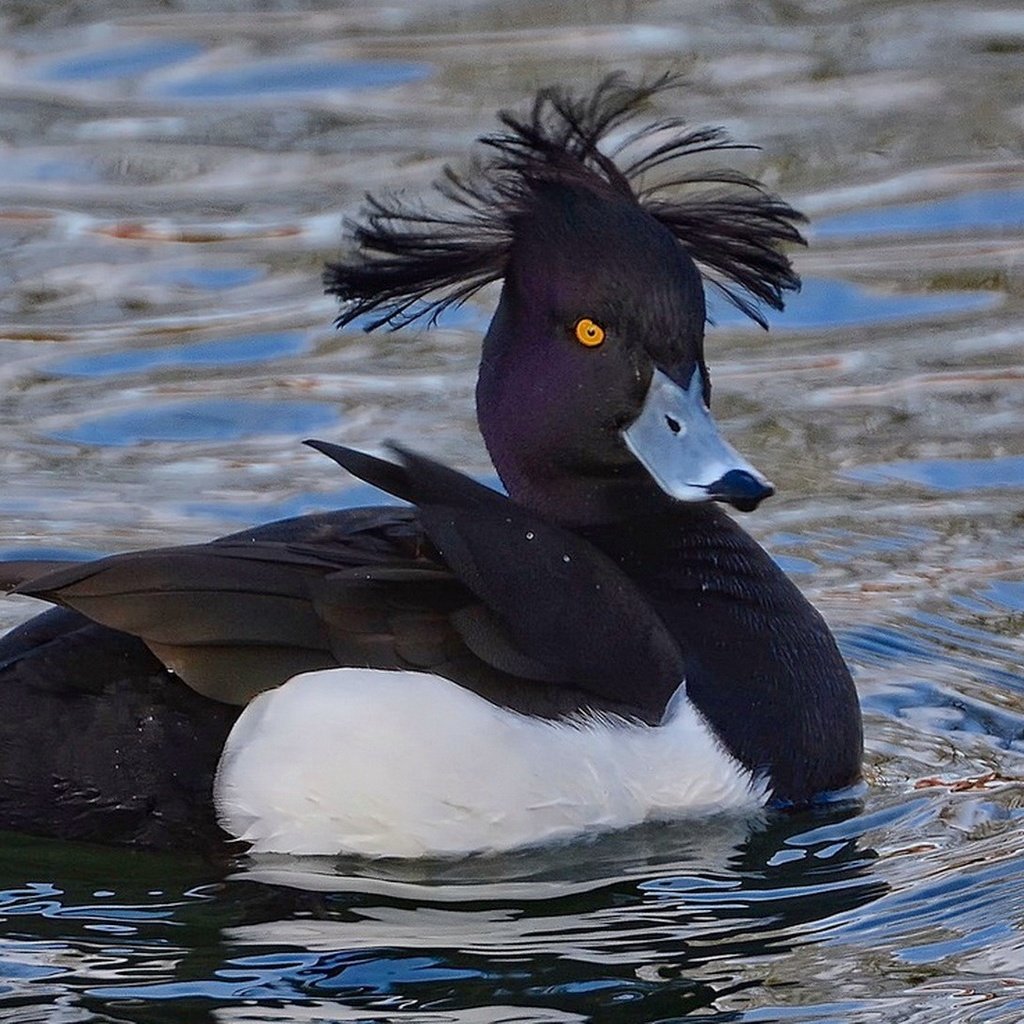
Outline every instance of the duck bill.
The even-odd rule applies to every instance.
[[[665,493],[683,502],[723,501],[742,511],[751,511],[774,492],[774,486],[736,451],[721,435],[704,401],[702,375],[696,368],[687,387],[682,387],[660,370],[655,369],[644,404],[636,420],[621,433],[627,447]]]

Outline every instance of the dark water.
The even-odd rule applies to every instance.
[[[751,831],[730,820],[662,826],[504,858],[413,865],[273,859],[221,865],[6,837],[0,843],[0,1019],[14,1021],[415,1021],[1018,1022],[1024,1013],[1024,450],[1024,15],[1015,3],[688,4],[675,2],[292,4],[11,0],[0,11],[0,555],[91,554],[200,539],[285,514],[376,499],[296,443],[310,433],[369,448],[393,437],[487,478],[491,472],[473,423],[472,392],[479,338],[493,296],[482,296],[428,333],[336,334],[317,277],[366,188],[420,189],[506,106],[548,81],[592,82],[609,70],[686,72],[689,85],[661,109],[719,125],[763,149],[737,158],[812,216],[809,249],[796,255],[806,286],[767,337],[718,306],[708,344],[718,415],[732,441],[775,480],[780,494],[746,522],[829,618],[856,673],[866,715],[869,788],[862,811],[784,821]],[[0,600],[0,628],[34,612],[28,601]]]

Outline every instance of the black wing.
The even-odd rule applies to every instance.
[[[416,509],[354,509],[284,521],[205,544],[123,554],[89,563],[53,566],[32,579],[21,562],[8,575],[19,581],[15,591],[77,610],[98,623],[142,638],[154,654],[199,693],[237,705],[299,672],[340,665],[430,670],[501,704],[529,713],[555,716],[590,706],[655,719],[684,676],[680,650],[644,597],[616,565],[588,542],[529,513],[504,496],[430,460],[400,451],[400,465],[317,441],[314,446],[362,478],[416,504]]]
[[[442,608],[451,604],[452,576],[416,551],[424,539],[411,511],[396,509],[357,509],[281,522],[204,544],[126,553],[86,563],[47,564],[45,572],[28,579],[31,563],[15,563],[4,576],[21,580],[13,592],[37,597],[78,611],[95,622],[141,638],[158,658],[198,692],[226,703],[243,705],[256,694],[300,672],[342,664],[384,667],[417,667],[402,654],[412,650],[426,626],[444,627]],[[372,585],[366,574],[384,568],[395,584],[390,588]]]

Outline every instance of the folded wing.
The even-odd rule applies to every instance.
[[[299,672],[342,665],[426,670],[442,675],[494,701],[528,713],[555,716],[590,706],[655,720],[683,678],[682,653],[646,600],[612,561],[579,536],[541,520],[502,495],[448,468],[400,449],[397,464],[319,441],[312,445],[361,478],[415,504],[415,508],[353,509],[283,521],[204,544],[126,553],[87,563],[10,563],[0,570],[0,580],[21,593],[71,608],[104,625],[140,637],[159,659],[198,692],[229,704],[241,704]]]

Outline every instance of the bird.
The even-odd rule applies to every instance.
[[[324,270],[325,289],[340,301],[337,325],[394,330],[435,319],[494,282],[501,291],[482,345],[476,396],[477,420],[503,492],[394,442],[375,455],[319,439],[307,442],[338,467],[407,504],[326,511],[259,526],[204,543],[124,553],[86,562],[0,563],[0,586],[55,605],[0,640],[0,827],[66,838],[179,850],[234,843],[254,852],[412,857],[494,853],[670,817],[791,812],[855,791],[861,780],[862,720],[854,682],[826,622],[726,507],[752,513],[774,486],[724,439],[711,416],[711,379],[704,351],[707,289],[714,289],[760,325],[800,284],[785,248],[802,242],[800,213],[752,177],[705,163],[738,146],[720,127],[692,127],[679,117],[645,117],[653,99],[680,84],[670,73],[640,83],[615,73],[583,93],[557,85],[539,90],[526,112],[504,110],[466,170],[444,169],[431,204],[374,194],[348,228],[350,250]]]

